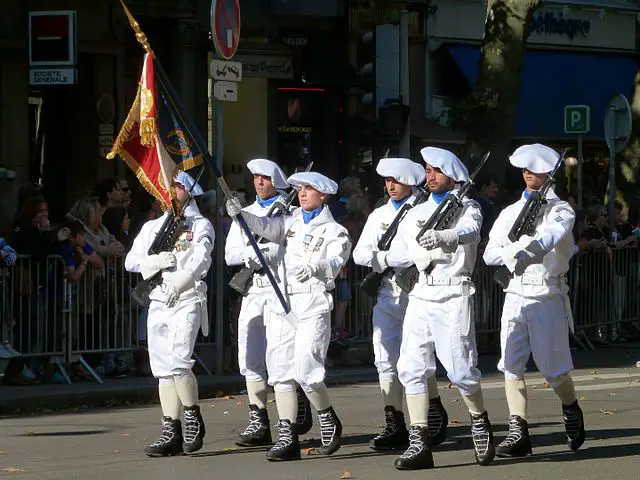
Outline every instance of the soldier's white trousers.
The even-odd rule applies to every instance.
[[[249,293],[242,301],[240,313],[238,319],[238,362],[240,372],[248,382],[267,381],[267,371],[266,360],[267,342],[264,315],[267,302],[273,297],[271,287],[262,289],[259,293]]]
[[[379,379],[383,381],[393,381],[397,376],[397,363],[400,356],[402,337],[403,323],[409,297],[405,295],[394,296],[383,290],[378,295],[377,302],[373,309],[372,321],[373,329],[373,347],[376,367],[379,375]]]
[[[398,376],[405,389],[406,394],[414,394],[427,393],[427,378],[436,372],[436,350],[439,359],[446,370],[449,379],[460,391],[463,395],[471,395],[480,388],[481,373],[477,368],[477,353],[473,315],[473,297],[465,296],[454,297],[441,302],[424,300],[410,295],[404,322],[400,357],[398,363]]]

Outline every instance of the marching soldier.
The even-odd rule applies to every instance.
[[[395,269],[388,269],[384,272],[374,267],[374,271],[383,275],[372,317],[375,364],[378,371],[386,424],[384,430],[370,441],[371,448],[375,450],[389,450],[406,449],[409,444],[409,435],[402,410],[403,387],[398,378],[397,366],[402,338],[402,327],[408,300],[408,296],[395,283]],[[378,243],[392,223],[405,203],[413,204],[416,199],[414,189],[425,180],[425,170],[421,165],[407,158],[382,158],[375,169],[379,175],[384,178],[386,190],[390,197],[388,202],[374,210],[369,216],[353,253],[354,262],[358,265],[370,267],[384,265],[385,259],[389,252],[379,250]],[[439,397],[435,372],[427,378],[429,397],[428,424],[433,446],[442,443],[446,437],[448,417]]]
[[[333,302],[330,292],[334,288],[336,276],[350,255],[351,244],[347,231],[334,220],[326,204],[328,195],[336,194],[338,184],[317,172],[300,172],[289,177],[288,182],[297,188],[300,206],[291,216],[272,218],[260,217],[244,212],[242,214],[251,230],[280,246],[280,256],[278,273],[293,314],[286,315],[280,303],[273,301],[268,304],[266,324],[267,346],[267,365],[270,383],[274,388],[279,417],[277,441],[267,453],[267,459],[273,461],[301,459],[298,433],[294,424],[297,414],[296,382],[300,385],[317,411],[321,430],[321,446],[317,450],[318,454],[329,455],[340,449],[342,425],[331,403],[325,383],[325,361],[331,334],[331,313]],[[227,202],[227,210],[230,216],[236,217],[242,210],[238,200],[232,199]]]
[[[205,277],[212,262],[211,257],[215,236],[211,223],[200,214],[195,201],[189,197],[189,190],[194,197],[203,194],[203,190],[187,172],[179,172],[174,181],[178,202],[189,202],[184,211],[185,225],[173,249],[154,255],[147,254],[168,214],[144,224],[125,260],[126,271],[141,273],[145,280],[162,271],[162,284],[151,290],[147,327],[148,348],[152,373],[159,382],[159,394],[162,411],[162,432],[160,438],[145,449],[145,454],[154,457],[169,456],[198,451],[202,448],[205,428],[198,403],[198,383],[192,371],[194,363],[192,356],[199,329],[206,335],[208,330]],[[184,425],[179,419],[184,411]]]
[[[225,261],[229,266],[242,265],[254,272],[242,300],[241,310],[238,319],[238,362],[241,374],[245,377],[249,403],[249,424],[235,443],[240,446],[258,446],[272,444],[269,419],[267,412],[267,370],[266,359],[267,343],[264,313],[267,302],[275,297],[268,279],[262,270],[255,253],[239,226],[234,222],[231,227],[226,241],[225,252]],[[253,176],[253,180],[257,200],[242,211],[264,218],[271,210],[276,202],[284,203],[284,198],[277,192],[288,187],[285,175],[276,163],[265,159],[253,159],[246,164]],[[312,418],[308,400],[302,391],[298,388],[298,421],[295,427],[300,435],[308,432],[312,426]],[[269,264],[277,265],[279,245],[271,242],[260,243],[261,252]]]
[[[529,356],[533,354],[536,365],[561,400],[568,447],[575,451],[583,444],[585,437],[583,414],[577,400],[570,372],[573,368],[568,336],[573,323],[565,274],[569,268],[569,262],[574,253],[572,230],[576,215],[568,203],[559,199],[551,187],[546,195],[547,204],[542,206],[541,218],[532,220],[537,221],[534,236],[523,235],[516,243],[509,240],[508,235],[515,220],[523,208],[531,192],[539,190],[559,160],[559,154],[547,146],[535,144],[520,146],[510,157],[511,165],[521,169],[526,186],[521,199],[502,210],[491,231],[483,258],[487,265],[506,266],[512,276],[508,283],[501,321],[501,357],[498,367],[504,373],[506,396],[510,414],[508,436],[497,446],[496,454],[501,457],[519,457],[531,454],[532,450],[526,417],[527,395],[524,373]]]
[[[473,313],[473,299],[474,289],[471,277],[475,264],[482,218],[479,206],[474,200],[462,199],[464,207],[452,227],[440,231],[429,230],[416,242],[416,235],[449,192],[456,193],[456,184],[468,180],[468,171],[456,155],[446,150],[428,147],[420,151],[426,163],[426,177],[431,194],[428,201],[411,209],[401,224],[388,254],[384,259],[384,265],[397,268],[415,265],[420,273],[418,281],[410,294],[404,322],[400,357],[398,363],[398,375],[404,387],[410,420],[409,447],[395,462],[396,469],[407,470],[434,468],[430,439],[428,428],[428,408],[429,388],[425,379],[434,374],[436,369],[435,350],[450,380],[459,390],[470,412],[475,459],[479,464],[486,465],[492,461],[495,453],[492,430],[484,405],[480,382],[481,372],[476,368],[477,360]]]

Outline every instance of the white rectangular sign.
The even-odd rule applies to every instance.
[[[214,96],[216,99],[221,101],[236,102],[238,98],[238,84],[234,82],[218,81],[214,83]]]
[[[43,68],[39,69],[30,69],[29,76],[29,81],[30,85],[71,85],[75,84],[76,74],[76,70],[73,68],[54,68],[48,69]]]
[[[215,80],[236,82],[240,82],[242,79],[242,65],[240,62],[217,60],[219,59],[212,59],[210,66],[210,75]]]

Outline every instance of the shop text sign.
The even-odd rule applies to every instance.
[[[534,16],[532,24],[532,32],[539,34],[566,36],[572,40],[577,37],[587,37],[591,32],[591,22],[587,20],[565,17],[563,13],[549,12],[541,12]]]

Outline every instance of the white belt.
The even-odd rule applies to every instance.
[[[471,278],[464,276],[440,277],[436,277],[431,275],[426,275],[424,283],[429,286],[445,286],[460,285],[465,281],[469,281]]]
[[[300,284],[298,285],[287,285],[286,290],[287,294],[308,293],[316,293],[325,292],[326,290],[325,286],[320,284],[304,285]]]
[[[559,286],[567,281],[566,277],[562,275],[558,277],[546,277],[546,279],[543,275],[529,274],[525,273],[521,276],[516,276],[514,279],[522,285],[537,286]]]
[[[271,285],[270,281],[267,279],[256,276],[252,279],[252,286],[257,286],[255,287],[263,288],[270,287]]]

